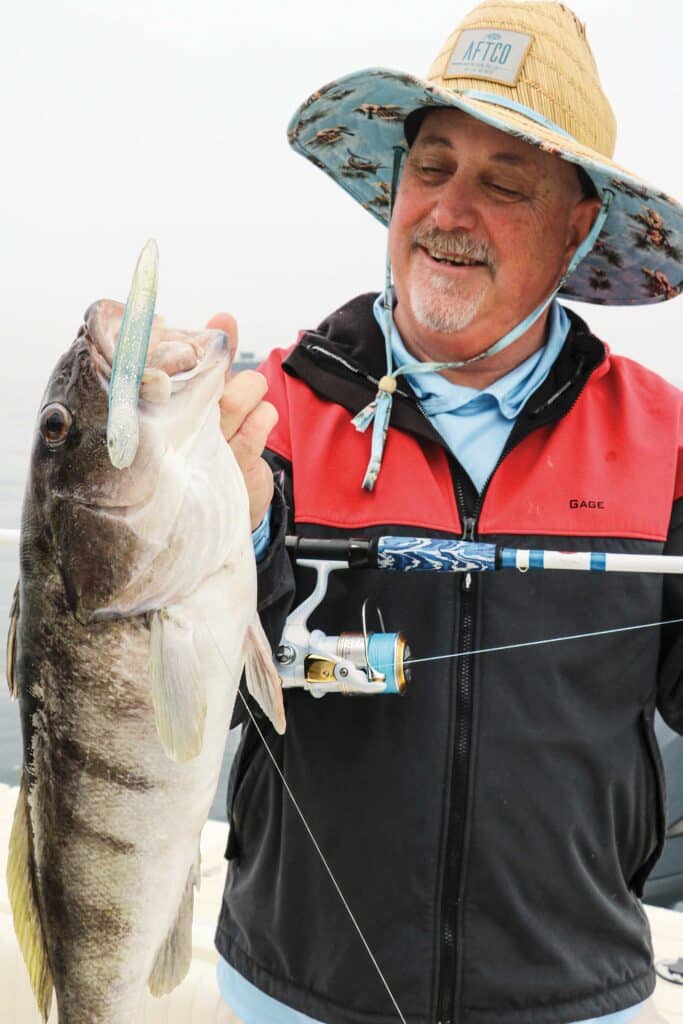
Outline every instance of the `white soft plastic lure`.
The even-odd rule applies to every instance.
[[[156,301],[158,278],[158,248],[154,239],[150,239],[143,248],[136,265],[116,348],[110,381],[107,429],[107,442],[110,460],[117,469],[124,469],[132,464],[139,445],[138,406],[141,379],[145,367]]]

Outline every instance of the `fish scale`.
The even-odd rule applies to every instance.
[[[199,873],[199,838],[216,790],[226,737],[245,659],[248,685],[280,732],[285,728],[280,685],[256,611],[256,574],[245,485],[232,452],[220,434],[219,400],[231,353],[221,332],[171,332],[155,324],[136,414],[140,438],[131,466],[119,470],[110,460],[106,442],[107,400],[123,306],[104,299],[87,310],[85,327],[57,366],[43,397],[33,449],[22,520],[20,584],[13,614],[10,684],[21,705],[24,765],[8,860],[8,884],[17,934],[41,1013],[46,1021],[55,990],[61,1024],[131,1024],[146,986],[158,996],[178,985],[190,965],[193,888]]]

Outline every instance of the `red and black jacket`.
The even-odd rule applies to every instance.
[[[417,663],[405,697],[314,699],[300,691],[287,694],[287,733],[268,740],[409,1024],[558,1024],[614,1012],[644,999],[654,987],[650,938],[639,895],[662,846],[664,831],[663,775],[652,723],[656,704],[671,727],[683,733],[682,627],[649,628],[468,656],[468,652],[683,617],[683,585],[678,577],[542,572],[455,576],[357,570],[332,574],[327,595],[309,624],[330,634],[359,629],[362,601],[380,606],[387,628],[405,632],[415,659],[458,653],[459,657]],[[549,377],[526,403],[481,497],[402,381],[395,396],[383,467],[374,493],[361,490],[370,438],[355,431],[349,419],[374,397],[383,368],[383,339],[372,312],[373,295],[364,295],[343,307],[287,353],[273,352],[263,368],[281,418],[269,442],[271,464],[283,471],[288,514],[274,508],[275,537],[260,571],[260,613],[275,646],[290,606],[310,592],[310,573],[292,568],[282,542],[285,529],[310,537],[395,534],[479,538],[511,546],[644,553],[683,553],[683,471],[680,460],[682,394],[630,360],[610,356],[577,316]],[[218,949],[244,976],[277,999],[330,1024],[392,1024],[398,1017],[251,725],[246,725],[229,790],[229,871],[217,936]]]

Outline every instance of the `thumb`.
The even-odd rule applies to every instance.
[[[238,343],[238,327],[235,318],[230,314],[226,312],[220,312],[213,315],[206,324],[206,329],[215,329],[223,331],[228,336],[232,358],[234,357]]]

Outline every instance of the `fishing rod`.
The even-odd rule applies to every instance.
[[[362,630],[333,636],[308,628],[308,619],[326,595],[330,574],[340,570],[371,568],[403,572],[421,571],[460,572],[542,569],[683,573],[683,557],[669,556],[614,555],[603,553],[511,549],[492,544],[447,539],[403,537],[316,539],[287,536],[286,547],[298,565],[316,571],[314,590],[289,614],[275,658],[284,689],[303,688],[317,698],[333,692],[351,695],[403,694],[410,679],[410,661],[429,661],[462,656],[458,653],[411,660],[410,649],[402,633],[386,633],[380,610],[376,610],[381,632],[367,630],[367,600],[361,608]],[[383,985],[402,1024],[406,1024],[406,1019],[366,938],[245,697],[238,693],[277,773]],[[468,656],[661,626],[683,622],[681,618],[519,643],[469,652]]]
[[[369,568],[395,572],[418,572],[463,573],[509,570],[549,570],[670,574],[683,574],[683,556],[647,555],[598,552],[511,548],[495,544],[444,538],[387,536],[372,538],[359,537],[327,539],[304,538],[291,535],[286,538],[286,547],[298,565],[315,570],[316,581],[312,592],[289,614],[275,658],[284,689],[301,688],[318,698],[334,692],[349,695],[404,694],[411,677],[411,652],[405,636],[399,632],[386,632],[380,610],[376,611],[381,630],[369,631],[367,623],[367,600],[361,610],[362,629],[356,632],[346,631],[336,635],[327,635],[321,630],[308,630],[308,618],[325,597],[331,572]],[[650,623],[623,629],[646,628],[660,624]]]
[[[532,569],[604,572],[621,572],[683,574],[683,556],[648,555],[514,548],[494,544],[452,539],[391,536],[371,538],[315,539],[287,536],[286,547],[300,563],[301,559],[321,561],[336,560],[346,569],[371,568],[403,572],[425,571],[446,572],[473,572],[515,569],[522,572]]]

